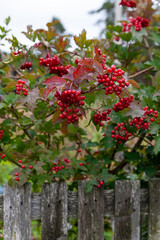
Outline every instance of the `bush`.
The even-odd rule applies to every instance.
[[[157,17],[154,10],[150,6],[149,18],[146,17],[147,11],[142,11],[144,15],[136,16],[135,14],[140,12],[139,8],[135,9],[133,17],[117,26],[108,25],[105,32],[105,38],[99,39],[87,39],[85,30],[78,36],[73,36],[77,47],[74,51],[70,50],[70,36],[59,34],[54,26],[58,20],[47,24],[47,30],[41,29],[34,30],[29,25],[24,35],[33,42],[32,46],[28,47],[20,43],[15,36],[7,39],[7,26],[11,18],[6,18],[6,25],[0,28],[1,32],[0,39],[6,39],[11,45],[9,54],[1,51],[0,74],[1,78],[0,87],[0,113],[1,123],[0,127],[1,159],[11,162],[17,166],[11,173],[10,184],[18,183],[20,185],[27,181],[31,181],[35,187],[46,182],[72,180],[73,183],[81,178],[90,180],[86,186],[86,191],[90,191],[93,185],[99,187],[104,184],[112,186],[113,180],[126,178],[146,180],[149,176],[159,177],[160,135],[160,119],[159,115],[160,105],[160,56],[159,52],[160,40],[160,29],[156,22]],[[134,12],[127,12],[131,15]]]

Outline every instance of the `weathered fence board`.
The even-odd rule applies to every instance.
[[[68,231],[67,228],[67,224],[68,202],[67,191],[67,187],[66,183],[62,182],[57,182],[49,184],[45,184],[42,190],[42,199],[41,208],[42,214],[41,212],[42,232],[42,240],[67,240]]]
[[[4,216],[3,214],[4,220],[4,240],[30,240],[31,238],[31,188],[30,184],[26,183],[22,188],[15,187],[13,190],[10,186],[6,185],[5,187],[4,196],[5,201],[4,202]]]
[[[31,220],[36,219],[42,221],[42,240],[68,240],[68,234],[67,221],[69,217],[74,217],[78,218],[78,240],[104,240],[104,216],[110,216],[114,221],[114,240],[140,240],[140,226],[144,225],[149,231],[148,236],[145,237],[146,240],[160,240],[160,179],[151,179],[149,182],[149,189],[140,189],[140,181],[134,181],[124,180],[115,182],[115,190],[104,190],[102,186],[101,188],[93,187],[92,191],[86,194],[84,191],[86,181],[79,181],[78,191],[69,192],[67,189],[67,184],[63,182],[47,183],[43,186],[41,193],[31,193],[31,187],[29,183],[26,184],[20,188],[16,187],[12,188],[7,185],[5,187],[4,195],[0,195],[0,220],[4,220],[4,240],[31,240]]]
[[[113,217],[114,215],[114,201],[115,197],[114,190],[105,190],[104,193],[104,200],[105,204],[104,209],[104,215],[106,216]],[[31,212],[31,216],[32,220],[41,220],[41,194],[39,193],[32,193],[31,205],[32,209]],[[73,192],[68,191],[68,217],[73,217],[77,218],[78,216],[78,210],[77,212],[78,206],[78,193],[77,191],[73,191]],[[148,214],[148,204],[149,194],[148,189],[141,189],[140,192],[141,204],[140,202],[141,207],[140,211],[142,212],[140,213]],[[0,194],[0,221],[3,221],[3,194]]]
[[[132,181],[126,180],[124,181],[116,181],[115,186],[115,216],[114,223],[115,221],[114,230],[114,239],[117,240],[139,240],[140,238],[140,183],[137,179],[137,181]]]
[[[149,182],[149,197],[150,195],[149,202],[149,240],[159,240],[160,238],[160,179],[151,179]]]
[[[85,194],[84,190],[86,183],[85,181],[80,181],[78,187],[78,240],[103,240],[104,238],[104,190],[102,186],[99,190],[96,186],[92,190],[92,191],[87,194]]]

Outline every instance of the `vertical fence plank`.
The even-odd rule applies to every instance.
[[[50,184],[46,183],[43,187],[42,192],[41,213],[42,229],[42,240],[66,240],[68,239],[67,235],[68,235],[67,227],[68,197],[67,191],[67,187],[66,183],[62,182],[56,182]]]
[[[159,240],[160,238],[160,179],[151,179],[149,182],[149,240]]]
[[[115,184],[115,224],[114,228],[115,230],[114,235],[114,239],[117,240],[139,240],[140,238],[140,182],[137,180],[132,181],[126,180],[124,181],[116,181]]]
[[[4,240],[31,240],[31,187],[29,183],[27,183],[21,187],[16,187],[12,188],[8,185],[5,186],[4,193],[4,217],[3,215],[4,223]]]
[[[92,191],[87,194],[85,194],[84,190],[86,182],[85,181],[81,181],[79,182],[78,191],[78,239],[81,240],[103,240],[104,238],[104,188],[102,187],[99,189],[95,186]]]

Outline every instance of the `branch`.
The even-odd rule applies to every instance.
[[[128,78],[133,78],[141,74],[150,70],[154,68],[154,66],[151,66],[138,72],[132,75],[128,76]]]
[[[18,127],[22,128],[22,129],[26,135],[27,135],[29,139],[33,140],[34,139],[28,132],[26,128],[23,128],[21,125]],[[17,120],[19,119],[19,118],[16,111],[15,110],[12,104],[11,108],[12,114],[13,112]]]

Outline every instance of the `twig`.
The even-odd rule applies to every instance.
[[[132,75],[128,76],[129,80],[131,78],[133,78],[141,74],[150,70],[154,68],[154,66],[151,66],[138,72]]]

